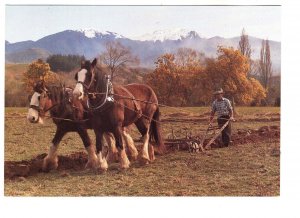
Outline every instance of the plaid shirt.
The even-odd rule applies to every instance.
[[[232,108],[231,104],[229,100],[225,98],[224,99],[223,97],[221,101],[215,100],[212,104],[212,112],[217,112],[217,116],[220,117],[225,115],[229,115],[232,110]]]

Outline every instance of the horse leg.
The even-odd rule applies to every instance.
[[[98,165],[98,162],[95,147],[91,142],[91,141],[86,129],[80,128],[79,127],[78,131],[77,131],[81,138],[84,144],[86,150],[88,154],[88,161],[85,167],[86,168],[97,169]]]
[[[119,126],[115,128],[114,132],[114,136],[116,141],[116,143],[119,153],[120,165],[121,169],[125,169],[129,168],[130,163],[126,154],[123,142],[123,138],[122,137],[123,131],[121,126],[119,124]]]
[[[42,169],[44,172],[48,172],[52,169],[56,169],[58,166],[58,161],[57,152],[58,146],[63,137],[66,133],[66,132],[64,129],[58,128],[57,127],[55,135],[52,141],[52,145],[50,147],[48,155],[44,158],[43,162]]]
[[[149,144],[148,150],[149,154],[149,158],[151,162],[155,160],[154,147],[150,142]]]
[[[149,134],[150,122],[147,120],[143,118],[141,119],[139,119],[135,124],[137,127],[139,131],[142,135],[143,139],[143,144],[142,148],[139,153],[139,160],[141,164],[148,164],[150,160],[149,155],[149,148],[148,150],[150,136]]]
[[[123,132],[122,130],[122,135],[127,147],[128,147],[130,156],[131,158],[131,160],[136,160],[138,155],[138,152],[134,144],[134,142],[131,136],[124,130]]]
[[[116,142],[113,134],[109,132],[105,132],[107,133],[103,133],[105,134],[103,135],[109,149],[108,150],[108,156],[107,160],[109,163],[113,162],[117,162],[118,160],[118,151],[116,147]]]
[[[105,155],[103,155],[102,146],[102,140],[103,132],[97,131],[95,131],[96,139],[96,147],[98,159],[100,167],[100,168],[102,171],[106,171],[108,168],[107,160],[106,159]]]

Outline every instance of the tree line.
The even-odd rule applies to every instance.
[[[79,67],[81,62],[81,61],[86,59],[85,58],[84,56],[74,55],[67,55],[55,54],[49,56],[46,61],[49,65],[52,71],[55,72],[69,72]]]

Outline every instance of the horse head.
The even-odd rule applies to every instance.
[[[43,123],[43,118],[45,114],[45,112],[49,110],[52,106],[52,103],[50,98],[49,97],[48,89],[46,87],[43,81],[38,81],[38,82],[34,84],[33,91],[34,89],[34,93],[31,97],[30,102],[30,107],[28,111],[27,118],[28,121],[32,123],[39,123],[37,122]]]
[[[73,92],[74,97],[78,99],[83,99],[85,92],[88,92],[91,88],[95,79],[95,75],[94,70],[96,66],[97,62],[97,61],[96,57],[92,62],[92,63],[89,61],[82,61],[80,71],[76,73],[75,78],[75,79],[77,82]]]

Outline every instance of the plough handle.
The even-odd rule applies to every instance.
[[[212,139],[210,140],[206,146],[208,146],[213,143],[223,130],[224,130],[231,120],[229,119],[218,131]]]

